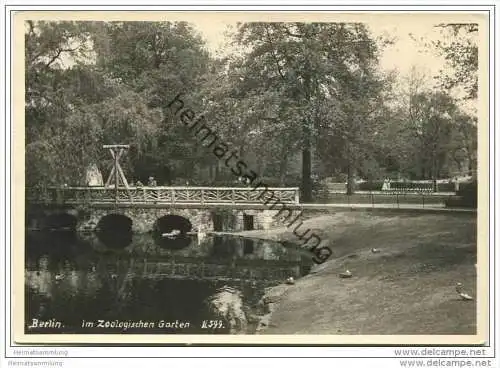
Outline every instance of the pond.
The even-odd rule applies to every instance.
[[[97,237],[95,233],[82,234],[60,231],[26,231],[25,283],[25,333],[34,334],[51,333],[90,334],[214,334],[255,333],[260,307],[259,301],[267,288],[284,282],[288,277],[299,278],[309,272],[312,262],[308,253],[276,242],[245,239],[232,236],[190,236],[174,241],[156,238],[151,234],[118,234],[106,237]]]

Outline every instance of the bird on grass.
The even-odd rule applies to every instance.
[[[295,284],[294,278],[292,277],[288,277],[286,280],[286,284],[292,285]]]
[[[462,283],[458,282],[456,285],[455,289],[456,291],[463,300],[472,300],[475,299],[471,296],[463,292],[463,287]]]
[[[348,270],[347,270],[344,272],[339,274],[340,277],[343,278],[348,278],[352,277],[352,273]]]
[[[380,251],[380,249],[374,248],[372,248],[371,251],[373,253],[379,253]]]

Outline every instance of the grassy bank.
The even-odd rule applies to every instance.
[[[344,212],[339,214],[318,216],[307,220],[304,229],[310,227],[326,241],[333,252],[329,261],[314,268],[311,274],[297,281],[295,285],[281,285],[269,291],[265,304],[272,313],[264,318],[260,333],[273,334],[476,334],[476,301],[467,302],[460,299],[454,289],[456,282],[461,282],[468,293],[476,298],[476,220],[473,214],[432,214],[410,215],[355,212]],[[261,231],[244,232],[244,235],[295,242],[296,238],[292,233],[283,229],[276,229],[267,232]],[[347,269],[352,272],[353,277],[346,279],[339,278],[339,273]],[[371,248],[378,248],[380,253],[372,253]]]

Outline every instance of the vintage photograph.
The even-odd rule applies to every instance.
[[[479,15],[448,18],[446,14],[368,14],[364,17],[229,13],[156,14],[154,19],[139,15],[108,19],[104,15],[48,17],[42,13],[22,14],[24,73],[24,125],[17,129],[24,138],[24,231],[22,284],[24,340],[41,335],[140,335],[189,335],[466,335],[483,341],[478,300],[487,298],[478,288],[479,273],[487,274],[478,261],[478,176],[486,175],[478,154],[478,130],[481,120],[478,82],[483,18]]]

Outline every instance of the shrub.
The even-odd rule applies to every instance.
[[[254,185],[260,182],[261,182],[269,187],[281,187],[283,186],[278,178],[269,177],[259,176],[253,183],[255,184]],[[293,186],[297,186],[298,185],[294,185]],[[285,186],[287,186],[286,183]],[[290,185],[288,186],[292,186],[292,185]]]
[[[328,185],[322,182],[317,181],[313,181],[313,189],[312,187],[313,195],[314,199],[318,201],[324,201],[328,200],[329,196],[329,189]]]
[[[459,196],[462,198],[462,202],[464,206],[477,208],[477,181],[474,181],[474,182],[462,184],[461,185],[457,194]]]
[[[447,207],[458,207],[477,208],[477,181],[469,183],[461,183],[457,195],[451,198],[445,202]]]
[[[453,183],[439,183],[437,184],[438,190],[438,192],[454,192],[455,190],[455,184]]]
[[[365,191],[379,191],[382,189],[383,181],[369,181],[367,182],[362,182],[358,184],[356,189],[358,190]]]

